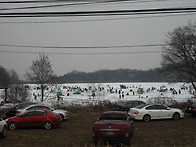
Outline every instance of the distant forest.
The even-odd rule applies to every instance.
[[[62,76],[58,77],[58,81],[61,82],[68,82],[88,82],[90,83],[95,82],[99,83],[99,82],[103,83],[110,82],[166,82],[170,80],[168,79],[167,79],[166,75],[162,74],[159,67],[154,69],[146,70],[145,71],[141,70],[124,69],[110,70],[101,70],[93,72],[88,73],[84,72],[76,71],[75,70]]]

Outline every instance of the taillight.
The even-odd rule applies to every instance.
[[[6,111],[8,112],[12,110],[7,109]]]
[[[135,113],[134,111],[134,114],[139,114],[139,113],[138,109]]]
[[[18,114],[22,112],[21,111],[17,111]]]
[[[55,118],[53,119],[59,119],[61,118],[57,115],[52,116]]]
[[[196,108],[192,108],[192,110],[196,110]]]
[[[95,131],[96,130],[92,129],[93,136],[95,136]]]
[[[129,137],[129,133],[127,129],[126,132],[126,137]]]

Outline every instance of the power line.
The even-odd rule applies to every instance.
[[[14,45],[0,44],[0,46],[8,47],[27,48],[34,48],[51,49],[106,49],[123,48],[127,48],[150,47],[154,47],[163,46],[167,44],[152,44],[136,45],[132,45],[114,46],[36,46],[18,45]],[[59,54],[68,55],[118,55],[135,54],[140,54],[155,53],[159,53],[162,51],[139,51],[135,52],[95,52],[97,53],[91,52],[79,52],[75,53],[69,52],[48,52],[45,54],[61,55]],[[38,54],[42,51],[38,52],[20,51],[11,51],[3,50],[5,51],[0,51],[0,52],[5,53],[11,53],[28,54]]]
[[[188,7],[184,8],[169,8],[151,9],[147,9],[129,10],[110,10],[92,11],[81,11],[63,12],[35,12],[17,13],[0,13],[0,17],[57,17],[74,16],[103,16],[120,15],[136,15],[153,14],[159,14],[176,13],[191,13],[196,12],[196,7]]]
[[[0,9],[0,11],[7,10],[19,10],[30,9],[45,8],[57,7],[72,6],[85,5],[100,4],[115,3],[119,2],[123,3],[121,2],[131,1],[129,0],[120,0],[122,1],[118,0],[105,0],[107,1],[102,1],[86,2],[80,2],[74,3],[58,4],[52,5],[32,6],[25,7],[9,8],[4,8]]]
[[[96,52],[97,53],[90,52],[86,53],[82,52],[74,53],[68,52],[70,53],[58,52],[52,52],[54,53],[50,52],[45,52],[45,54],[60,55],[120,55],[135,54],[146,54],[151,53],[149,54],[154,53],[159,53],[162,51],[143,51],[139,52],[98,52],[100,53]],[[0,51],[0,52],[5,53],[10,53],[25,54],[39,54],[42,52],[35,52],[19,51]]]
[[[135,45],[125,45],[119,46],[121,45],[113,46],[43,46],[31,45],[33,46],[29,45],[15,45],[11,44],[13,45],[9,44],[0,44],[0,46],[9,47],[25,48],[35,48],[50,49],[104,49],[119,48],[131,48],[146,47],[155,47],[160,46],[158,47],[167,45],[169,44],[151,44]]]
[[[86,22],[101,21],[108,21],[123,20],[138,19],[147,18],[166,17],[184,16],[185,15],[195,15],[196,13],[182,13],[180,14],[165,15],[149,16],[129,17],[112,18],[108,18],[94,19],[89,19],[73,20],[69,20],[53,21],[18,21],[0,22],[0,24],[21,24],[36,23],[64,23],[79,22]]]
[[[127,0],[104,0],[104,1],[82,2],[71,3],[50,5],[34,6],[22,7],[8,8],[4,8],[0,9],[0,11],[11,10],[17,10],[32,9],[47,8],[56,7],[75,6],[87,5],[102,4],[102,5],[105,4],[111,4],[116,3],[114,4],[119,4],[127,2],[132,3],[137,3],[152,2],[157,2],[157,0],[143,1],[135,1],[131,0],[133,1]],[[29,3],[38,3],[38,1],[29,1]],[[67,2],[65,1],[53,1],[56,2]],[[28,1],[24,2],[24,3],[28,3]],[[43,1],[39,1],[40,4],[40,2],[42,3]],[[161,0],[164,1],[168,1],[166,0]],[[21,1],[19,2],[18,3],[22,3]],[[52,1],[47,1],[50,2],[54,2]],[[6,3],[4,2],[0,2],[1,3]],[[16,3],[18,2],[12,2],[15,3]],[[13,3],[11,2],[9,2],[11,3]]]

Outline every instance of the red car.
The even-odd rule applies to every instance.
[[[48,130],[52,128],[54,126],[60,125],[61,123],[60,115],[47,110],[31,110],[24,113],[19,116],[12,117],[7,119],[6,121],[10,130],[14,130],[18,128],[19,127],[43,127]]]
[[[103,113],[102,113],[99,119],[94,123],[92,131],[93,133],[93,141],[95,145],[95,146],[101,141],[109,143],[120,143],[118,142],[125,143],[126,145],[130,145],[130,140],[134,133],[134,129],[133,122],[132,118],[125,112],[119,111],[108,111]]]

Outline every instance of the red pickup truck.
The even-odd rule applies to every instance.
[[[132,136],[133,136],[134,132],[133,119],[126,113],[128,112],[116,111],[106,111],[108,112],[103,112],[98,120],[98,121],[95,122],[92,129],[93,135],[93,140],[95,147],[100,141],[107,142],[112,142],[114,143],[119,142],[127,144],[125,145],[130,145],[130,141]]]

